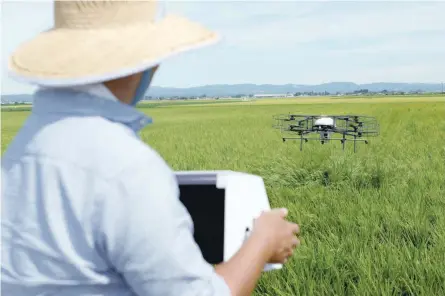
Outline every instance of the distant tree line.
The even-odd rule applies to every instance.
[[[417,94],[421,94],[425,93],[425,92],[421,90],[405,92],[406,91],[389,91],[385,89],[386,90],[376,91],[371,91],[368,89],[358,89],[360,90],[356,90],[349,92],[327,92],[329,91],[317,92],[312,91],[306,92],[297,92],[293,95],[296,96],[318,96],[339,95],[398,95]]]
[[[368,89],[359,89],[352,91],[346,92],[342,92],[316,91],[296,92],[292,95],[296,97],[303,96],[327,96],[334,95],[338,96],[345,95],[359,95],[363,96],[382,95],[405,95],[426,94],[430,93],[433,94],[442,92],[426,92],[421,90],[409,91],[386,90],[386,89],[379,91],[371,91]],[[200,99],[204,99],[208,98],[213,99],[219,99],[220,97],[237,98],[250,98],[254,97],[254,94],[245,94],[241,93],[236,95],[214,96],[209,96],[205,94],[198,96],[146,96],[145,99],[148,100],[181,100]]]

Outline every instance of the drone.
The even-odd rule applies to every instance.
[[[361,141],[368,145],[369,142],[367,137],[375,137],[379,135],[379,125],[375,117],[356,115],[309,115],[291,114],[273,116],[276,121],[274,128],[280,129],[283,142],[287,140],[300,140],[300,151],[302,151],[303,142],[307,142],[310,140],[318,140],[323,144],[336,140],[340,141],[344,151],[346,141],[354,141],[354,152],[356,152],[356,143]],[[320,138],[309,138],[308,135],[312,133],[318,133]],[[331,137],[334,133],[342,135],[336,138]],[[292,136],[293,135],[298,135],[298,137]]]

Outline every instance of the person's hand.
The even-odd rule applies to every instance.
[[[285,263],[290,256],[292,256],[294,250],[300,243],[300,242],[296,235],[299,234],[299,225],[284,220],[288,213],[287,209],[274,209],[268,212],[264,212],[255,220],[252,235],[255,236],[265,243],[264,245],[267,250],[269,257],[268,263]]]

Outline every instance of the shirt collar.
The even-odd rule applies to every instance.
[[[71,87],[71,89],[76,91],[88,93],[92,95],[107,99],[114,101],[118,101],[117,97],[103,84],[101,83],[97,83],[99,84],[95,84],[83,85]]]
[[[133,107],[121,102],[104,86],[101,84],[99,85],[94,85],[71,88],[41,88],[34,94],[33,105],[33,113],[40,114],[60,114],[79,116],[100,116],[112,121],[121,123],[126,125],[136,132],[140,130],[152,122],[152,119]]]

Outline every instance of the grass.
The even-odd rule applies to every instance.
[[[157,150],[175,170],[199,170],[228,169],[261,175],[264,179],[272,207],[289,207],[290,219],[299,223],[302,230],[302,245],[282,271],[265,272],[254,295],[445,295],[445,215],[445,97],[413,98],[384,98],[372,99],[334,99],[328,98],[312,99],[266,100],[200,105],[170,105],[166,107],[140,109],[154,117],[154,124],[142,130],[142,139]],[[342,151],[340,142],[321,145],[317,142],[307,142],[299,152],[299,142],[282,143],[278,131],[271,128],[274,114],[289,112],[312,114],[345,114],[352,113],[376,116],[380,124],[380,137],[371,139],[370,145],[359,144],[355,155],[351,144]],[[2,153],[30,112],[2,112]]]

